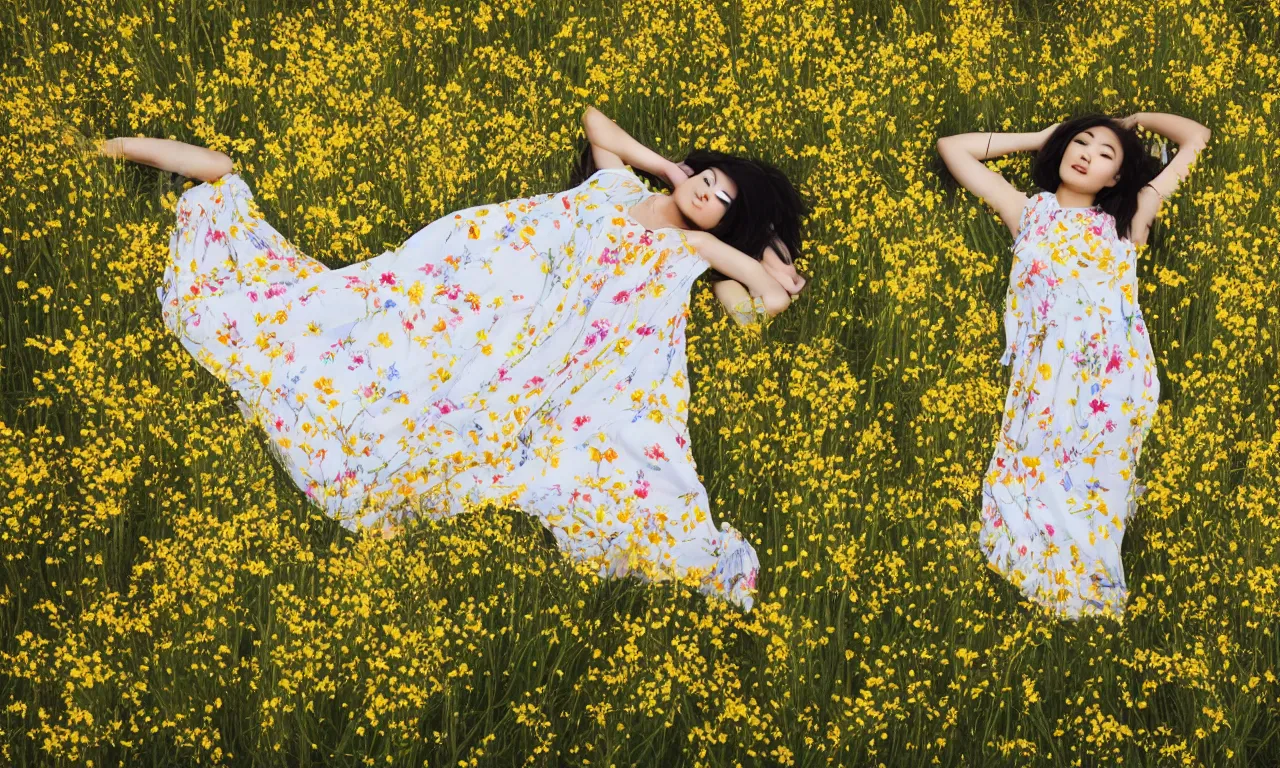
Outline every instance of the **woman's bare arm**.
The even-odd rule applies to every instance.
[[[1188,175],[1190,167],[1198,155],[1206,146],[1211,134],[1209,129],[1196,121],[1173,114],[1140,112],[1129,116],[1123,122],[1131,127],[1138,124],[1173,141],[1179,148],[1173,160],[1140,192],[1138,208],[1130,225],[1130,240],[1138,244],[1146,243],[1152,225],[1164,200],[1174,192],[1183,178]]]
[[[717,299],[724,307],[727,313],[734,321],[743,326],[753,324],[757,319],[758,314],[755,305],[755,300],[742,284],[732,279],[725,279],[714,283],[712,290]]]
[[[961,185],[994,208],[1014,236],[1018,235],[1021,213],[1028,199],[1027,195],[1012,185],[998,173],[988,168],[983,161],[1012,152],[1039,150],[1057,124],[1038,132],[1004,133],[973,132],[943,137],[937,141],[937,149],[948,169]]]
[[[760,262],[704,231],[693,230],[684,232],[686,239],[696,254],[708,262],[712,268],[745,286],[751,295],[762,299],[766,313],[774,317],[791,304],[791,296],[766,270]]]
[[[759,300],[753,298],[742,284],[732,279],[725,279],[716,282],[713,286],[713,292],[730,316],[741,325],[749,325],[757,320],[759,311],[757,307]],[[779,240],[775,239],[765,250],[765,257],[761,259],[761,263],[766,263],[771,254],[790,271],[789,281],[785,282],[774,273],[770,273],[794,299],[807,283],[806,279],[795,270],[787,247]]]
[[[674,186],[687,176],[677,165],[636,140],[609,118],[594,107],[587,107],[582,119],[586,136],[592,147],[593,157],[598,168],[621,168],[625,165],[661,176],[671,181]]]

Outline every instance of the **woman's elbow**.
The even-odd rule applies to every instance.
[[[784,290],[780,292],[772,292],[768,295],[763,297],[763,301],[765,312],[771,316],[776,316],[786,310],[792,304],[792,296]]]

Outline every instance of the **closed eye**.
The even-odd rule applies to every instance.
[[[1101,156],[1110,160],[1112,156],[1108,154],[1104,151],[1104,152],[1100,153]],[[1087,144],[1081,139],[1078,138],[1073,141],[1082,145]]]

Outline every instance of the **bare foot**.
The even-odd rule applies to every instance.
[[[97,144],[101,142],[94,142],[68,121],[60,120],[61,126],[59,139],[61,144],[72,148],[84,157],[96,156],[102,153]]]
[[[127,157],[124,148],[125,137],[119,137],[103,140],[98,140],[96,143],[97,152],[101,155],[114,158],[123,158]]]
[[[381,531],[383,538],[388,540],[393,538],[403,530],[403,526],[395,524],[392,520],[388,519],[385,522]]]

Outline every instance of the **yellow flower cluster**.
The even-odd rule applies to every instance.
[[[1280,385],[1280,219],[1275,84],[1280,78],[1280,6],[1207,0],[1101,0],[1066,15],[1061,4],[942,0],[890,4],[821,0],[432,3],[356,0],[329,6],[210,0],[194,11],[171,3],[17,3],[0,12],[5,135],[0,136],[0,403],[0,765],[718,765],[1143,764],[1268,764],[1280,751],[1273,724],[1280,707]],[[758,327],[740,329],[698,283],[689,326],[690,431],[715,514],[751,538],[762,561],[756,609],[745,615],[684,585],[606,581],[563,558],[541,528],[515,510],[487,510],[409,527],[395,539],[351,535],[318,512],[273,462],[263,434],[161,324],[154,288],[163,269],[178,187],[150,169],[86,157],[81,134],[172,137],[231,153],[267,217],[306,252],[334,267],[371,258],[452,209],[565,188],[585,106],[595,105],[672,160],[698,145],[775,160],[814,204],[799,265],[812,280],[788,312]],[[1009,233],[982,203],[939,179],[935,138],[968,130],[1036,130],[1086,110],[1186,112],[1215,132],[1194,176],[1165,204],[1139,263],[1140,295],[1166,387],[1139,473],[1148,490],[1127,533],[1125,560],[1132,593],[1125,623],[1062,623],[1020,602],[1016,589],[986,570],[976,542],[982,473],[991,454],[1007,383],[998,320],[1009,261]],[[1016,154],[989,164],[1030,193],[1029,156]]]

